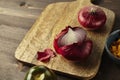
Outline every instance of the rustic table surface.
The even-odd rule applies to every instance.
[[[47,5],[51,3],[63,1],[73,1],[71,0],[0,0],[0,80],[24,80],[24,77],[27,71],[29,70],[30,66],[27,65],[16,60],[14,56],[15,51],[17,47],[27,32],[40,14]],[[120,80],[120,75],[119,77],[120,71],[120,66],[112,62],[106,54],[106,51],[104,51],[100,68],[96,76],[91,80]],[[95,3],[96,4],[112,10],[115,12],[116,16],[114,27],[112,31],[117,30],[115,29],[120,29],[120,8],[119,3],[120,5],[120,0],[96,0]],[[57,74],[58,76],[58,80],[76,80],[78,79],[71,78],[68,76]]]

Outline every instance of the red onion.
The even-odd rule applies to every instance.
[[[54,40],[54,47],[57,53],[61,55],[65,58],[69,60],[76,61],[81,61],[79,62],[86,60],[86,58],[90,55],[92,48],[92,41],[90,40],[86,40],[86,31],[79,27],[75,27],[73,28],[69,26],[67,27],[65,28],[67,29],[62,30],[60,34],[58,34]]]
[[[39,52],[38,50],[37,55],[37,60],[44,62],[47,62],[51,59],[49,58],[55,57],[55,54],[53,50],[51,49],[45,49],[44,52]]]
[[[106,21],[106,16],[103,10],[102,9],[95,6],[88,6],[83,8],[79,11],[78,15],[78,19],[79,23],[83,26],[82,27],[88,30],[95,30],[101,28],[99,27],[103,27]]]

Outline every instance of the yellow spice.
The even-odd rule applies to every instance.
[[[110,50],[114,55],[120,58],[120,39],[118,39],[118,40],[112,43]]]

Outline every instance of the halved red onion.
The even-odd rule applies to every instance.
[[[53,50],[51,49],[45,49],[44,52],[39,52],[38,50],[37,55],[37,60],[44,62],[48,62],[50,59],[51,58],[55,57],[55,54]]]
[[[54,47],[57,53],[61,55],[67,59],[69,60],[76,61],[83,61],[90,55],[92,48],[92,41],[90,40],[86,40],[86,34],[87,34],[85,30],[79,27],[73,27],[73,28],[69,26],[67,27],[65,28],[67,29],[62,30],[60,34],[58,34],[54,40]]]

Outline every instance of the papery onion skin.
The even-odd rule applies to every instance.
[[[37,60],[41,61],[42,62],[47,62],[52,58],[56,56],[54,51],[51,49],[48,48],[46,49],[42,52],[38,51],[37,54]]]
[[[103,27],[106,22],[106,18],[107,20],[105,12],[100,8],[99,8],[95,6],[88,6],[83,8],[79,11],[78,16],[78,20],[80,24],[81,24],[84,29],[89,30],[96,30],[102,27]]]
[[[57,53],[61,55],[68,60],[81,62],[86,60],[91,53],[92,49],[92,45],[93,47],[92,42],[91,40],[86,40],[86,34],[82,42],[81,44],[81,42],[75,43],[68,45],[61,45],[59,39],[60,41],[62,37],[66,34],[67,34],[68,30],[68,28],[71,28],[70,26],[66,28],[67,29],[62,30],[60,34],[58,34],[54,40],[54,47]],[[72,29],[80,28],[79,27],[75,27],[73,28]]]

